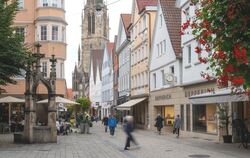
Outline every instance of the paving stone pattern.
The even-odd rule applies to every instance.
[[[139,150],[132,145],[131,150],[127,151],[123,150],[125,142],[125,135],[120,126],[116,130],[115,136],[111,136],[107,133],[104,132],[104,128],[99,122],[90,129],[91,134],[84,135],[78,134],[71,134],[67,136],[59,136],[57,144],[18,144],[12,144],[13,136],[11,135],[0,135],[0,158],[193,158],[191,157],[198,158],[250,158],[250,150],[246,150],[242,148],[238,148],[238,144],[223,144],[205,140],[182,137],[182,136],[178,139],[174,137],[174,135],[169,134],[157,135],[157,133],[153,131],[138,130],[134,132],[135,137],[140,145]]]

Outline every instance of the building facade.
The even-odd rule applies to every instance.
[[[136,105],[133,105],[132,110],[133,115],[135,118],[136,127],[140,128],[147,128],[149,124],[148,100],[149,94],[149,59],[151,54],[152,40],[152,36],[154,28],[154,25],[157,8],[157,1],[155,0],[148,1],[144,0],[133,0],[131,20],[131,25],[129,29],[131,36],[131,41],[129,46],[131,53],[131,77],[130,75],[131,83],[131,99],[139,99]]]
[[[50,61],[52,54],[57,58],[56,69],[56,73],[57,77],[56,82],[56,95],[65,96],[67,92],[65,76],[64,62],[66,59],[66,29],[67,23],[65,20],[65,0],[49,0],[45,1],[39,0],[35,0],[31,1],[27,0],[18,0],[19,4],[17,13],[14,22],[13,26],[17,28],[17,32],[24,37],[24,42],[30,49],[34,53],[35,49],[34,44],[38,42],[42,45],[41,49],[41,53],[45,54],[45,57],[41,59],[41,69],[45,78],[49,78],[50,70]],[[6,94],[2,95],[9,95],[24,98],[25,86],[25,79],[22,77],[16,77],[17,84],[13,85],[8,85],[2,88],[6,90]],[[40,94],[38,99],[42,99],[48,97],[47,91],[44,85],[39,85],[37,89],[37,94]]]
[[[172,132],[173,125],[175,116],[179,113],[179,108],[184,98],[183,90],[181,86],[182,82],[182,63],[181,42],[181,38],[178,33],[181,26],[181,11],[178,7],[176,9],[175,0],[159,0],[158,3],[157,16],[156,18],[152,44],[152,51],[150,61],[150,90],[149,109],[150,127],[154,128],[155,120],[157,114],[161,114],[164,119],[164,126],[168,132]]]
[[[113,51],[114,43],[108,43],[105,47],[103,60],[102,73],[102,85],[101,90],[102,94],[101,109],[101,118],[103,118],[105,116],[109,116],[111,113],[111,108],[113,105],[113,99],[114,101],[113,92],[113,58],[112,60],[113,55]]]
[[[131,14],[121,14],[121,16],[119,24],[117,40],[116,45],[116,54],[118,55],[119,59],[119,69],[118,86],[118,92],[119,96],[118,101],[118,105],[128,101],[130,96],[130,53],[129,46],[130,38],[130,34],[128,30],[128,28],[131,22]]]

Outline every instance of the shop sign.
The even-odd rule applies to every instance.
[[[166,100],[171,99],[171,94],[165,94],[167,95],[155,96],[155,101]]]

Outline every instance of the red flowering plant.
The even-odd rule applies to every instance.
[[[183,35],[189,32],[188,30],[192,29],[192,34],[196,39],[199,43],[199,46],[195,50],[196,53],[206,53],[210,54],[200,58],[200,62],[204,63],[208,63],[208,69],[212,70],[214,75],[213,77],[204,71],[201,75],[208,79],[215,78],[219,84],[223,86],[228,86],[229,82],[233,87],[235,93],[243,87],[241,91],[247,92],[250,87],[250,67],[249,63],[250,55],[250,5],[249,0],[191,0],[191,5],[195,6],[195,16],[193,17],[182,25],[181,34]]]

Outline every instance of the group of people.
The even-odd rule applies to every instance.
[[[177,137],[178,139],[180,134],[181,120],[179,115],[178,114],[177,117],[175,119],[173,127],[173,134],[177,134],[176,138]],[[155,126],[157,129],[159,135],[161,134],[161,130],[163,127],[163,121],[164,121],[163,117],[159,114],[158,114],[156,119],[154,120],[156,121]]]
[[[67,134],[71,132],[70,129],[70,124],[66,122],[60,121],[62,120],[58,120],[56,121],[57,135],[69,135]]]
[[[132,142],[138,147],[139,147],[137,142],[132,133],[134,129],[134,127],[133,116],[126,116],[124,119],[123,129],[127,136],[125,145],[124,150],[129,150],[130,146],[131,141]],[[111,137],[112,136],[114,136],[116,125],[117,127],[118,120],[112,115],[108,116],[110,117],[105,116],[102,121],[103,124],[105,128],[105,132],[109,131],[107,130],[109,129]],[[178,135],[175,137],[179,138],[180,132],[181,120],[179,115],[176,116],[173,127],[173,133]],[[159,134],[160,136],[161,132],[162,127],[163,129],[163,124],[164,120],[162,116],[159,114],[158,114],[155,120],[156,121],[155,126],[156,127]]]

